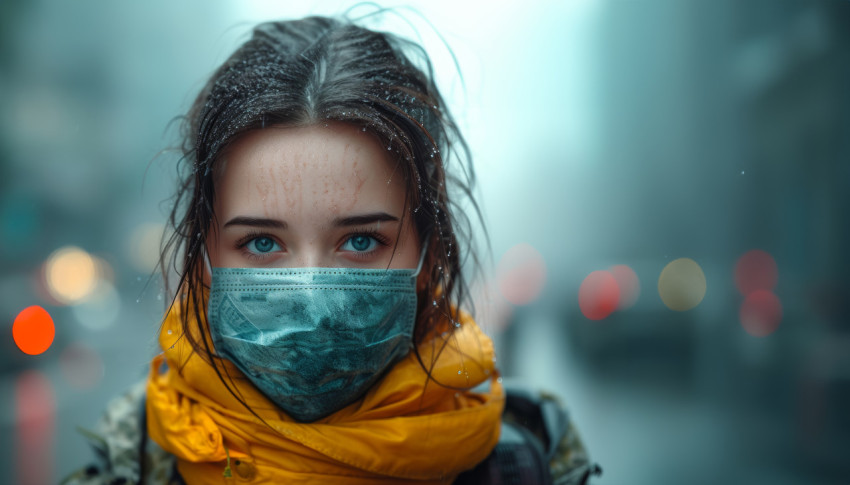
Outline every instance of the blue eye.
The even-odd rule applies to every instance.
[[[270,252],[281,249],[279,245],[272,239],[268,237],[258,237],[248,242],[245,247],[249,252],[259,254],[269,253]]]
[[[348,251],[361,252],[368,252],[372,250],[377,246],[378,242],[374,237],[363,235],[356,235],[349,238],[343,245],[341,249]]]

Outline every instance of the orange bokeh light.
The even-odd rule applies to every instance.
[[[33,305],[22,310],[14,320],[12,332],[14,341],[20,350],[29,355],[38,355],[46,351],[51,345],[55,336],[55,329],[52,317],[46,310],[39,306]]]
[[[608,317],[611,313],[617,309],[620,297],[620,289],[614,275],[607,271],[594,271],[587,276],[583,281],[579,290],[579,303],[580,309],[584,316],[591,320],[600,320]]]

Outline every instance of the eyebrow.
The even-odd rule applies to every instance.
[[[246,226],[267,228],[280,229],[286,229],[288,225],[286,222],[278,220],[265,218],[258,218],[242,216],[237,216],[225,223],[223,227],[238,226]]]
[[[398,218],[389,214],[381,212],[366,214],[333,219],[333,225],[338,226],[347,226],[364,225],[376,222],[391,221],[398,221]]]
[[[383,222],[388,221],[397,222],[398,218],[389,214],[381,212],[366,214],[333,219],[333,225],[338,227],[343,226],[351,226],[364,225],[376,222]],[[267,228],[285,230],[289,225],[284,221],[266,218],[259,218],[243,216],[238,216],[231,219],[223,225],[226,228],[232,226],[245,226]]]

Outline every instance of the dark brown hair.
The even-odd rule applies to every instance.
[[[423,269],[428,284],[418,290],[418,310],[413,342],[418,344],[439,325],[457,322],[459,308],[467,305],[468,288],[461,271],[462,257],[472,256],[470,240],[471,221],[455,206],[454,197],[467,198],[480,223],[481,217],[470,191],[474,180],[468,148],[435,85],[431,62],[421,46],[388,33],[371,31],[346,18],[309,17],[299,20],[264,23],[255,28],[251,37],[215,71],[183,119],[181,175],[169,220],[173,233],[164,241],[160,266],[166,281],[170,264],[179,277],[171,304],[180,304],[184,336],[201,356],[214,363],[214,353],[200,324],[201,338],[197,339],[188,331],[190,314],[205,321],[206,305],[203,277],[205,243],[214,217],[214,174],[219,156],[241,134],[273,125],[299,126],[338,121],[358,126],[375,135],[394,154],[407,185],[404,216],[411,215],[422,245],[427,248]],[[448,163],[456,163],[452,176],[446,170]],[[421,364],[431,373],[417,352]]]

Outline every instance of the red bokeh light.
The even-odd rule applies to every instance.
[[[773,257],[768,253],[762,250],[751,250],[741,256],[735,265],[734,276],[736,286],[742,295],[747,296],[755,291],[762,290],[772,291],[776,286],[778,279],[778,267]]]
[[[83,390],[88,390],[94,388],[102,379],[104,372],[103,362],[97,353],[81,343],[72,343],[61,352],[60,359],[60,369],[64,377],[70,386],[76,389]]]
[[[638,277],[633,269],[626,265],[615,265],[610,268],[610,273],[614,276],[620,291],[619,297],[618,310],[625,310],[632,307],[636,302],[640,294],[640,285]]]
[[[546,267],[542,255],[531,245],[524,243],[520,243],[507,250],[499,262],[498,271],[499,291],[506,300],[515,305],[524,305],[535,301],[540,295],[546,281]]]
[[[739,315],[741,324],[746,331],[750,334],[757,337],[761,337],[769,335],[776,330],[782,318],[782,307],[779,298],[771,292],[767,290],[756,290],[748,295],[742,304]]]
[[[55,431],[54,424],[56,404],[52,385],[45,375],[37,371],[26,371],[19,375],[15,384],[16,449],[17,483],[24,485],[40,485],[52,482],[52,465],[53,461],[52,450]]]
[[[579,304],[582,314],[589,319],[594,320],[600,320],[605,318],[618,308],[620,296],[620,289],[616,279],[612,273],[607,271],[594,271],[587,276],[583,281],[579,290]]]

